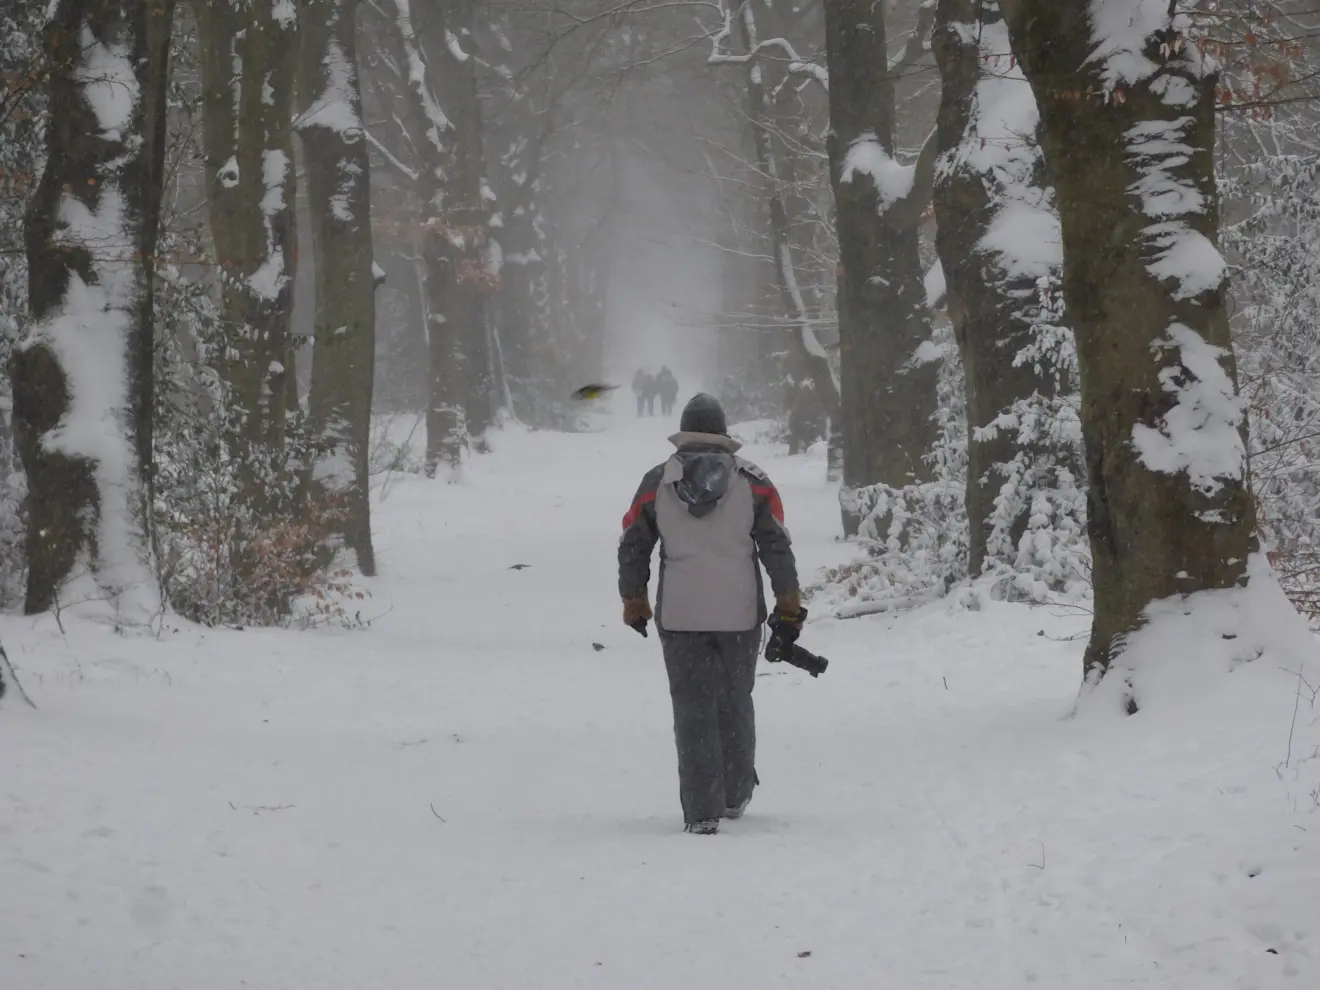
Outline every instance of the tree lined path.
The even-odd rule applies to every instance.
[[[1296,853],[1301,834],[1281,815],[1262,827],[1259,806],[1278,799],[1274,746],[1242,712],[1277,694],[1276,670],[1240,672],[1233,696],[1158,720],[1066,721],[1087,617],[996,603],[973,613],[943,603],[904,617],[811,621],[802,642],[832,659],[825,677],[762,665],[757,690],[762,785],[746,817],[713,838],[681,835],[667,689],[657,644],[621,627],[614,587],[614,538],[637,477],[666,452],[663,423],[633,420],[621,406],[615,430],[579,435],[503,433],[457,486],[397,477],[374,506],[380,572],[363,613],[380,616],[361,634],[181,628],[159,638],[121,637],[91,623],[5,618],[0,633],[40,711],[8,708],[0,736],[0,986],[84,990],[90,977],[143,990],[278,987],[638,988],[660,990],[700,983],[735,988],[1189,987],[1314,987],[1319,932],[1308,927],[1317,871]],[[846,560],[820,449],[802,458],[755,446],[749,452],[779,484],[805,573]],[[1206,786],[1208,765],[1239,782],[1238,788]],[[1270,923],[1291,910],[1288,931]]]

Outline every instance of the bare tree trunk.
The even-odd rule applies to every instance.
[[[545,143],[553,128],[553,114],[546,110],[538,134],[520,138],[503,161],[504,180],[496,191],[502,222],[496,233],[502,264],[494,308],[498,314],[500,371],[505,387],[504,403],[516,418],[520,408],[530,413],[526,421],[534,424],[539,413],[530,397],[538,391],[529,384],[539,377],[538,361],[549,342],[546,280],[546,246],[538,197],[540,172],[544,161]]]
[[[284,447],[289,397],[289,355],[296,249],[296,227],[293,202],[292,103],[296,50],[296,18],[293,6],[285,0],[204,0],[199,6],[204,123],[210,222],[220,274],[222,315],[228,324],[227,354],[222,368],[239,421],[230,425],[231,454],[243,465],[240,498],[261,516],[266,510],[269,488],[263,472]]]
[[[425,263],[430,361],[430,398],[427,415],[426,473],[433,477],[442,463],[456,471],[474,428],[479,436],[490,422],[490,403],[480,393],[489,389],[484,296],[496,284],[490,268],[488,224],[482,196],[481,118],[476,86],[471,39],[472,0],[428,0],[414,11],[408,0],[395,0],[395,37],[406,90],[404,114],[416,162],[415,188],[422,206],[422,256]],[[468,351],[478,349],[476,390],[470,390]],[[468,406],[475,401],[474,420],[468,423]]]
[[[1037,279],[1057,274],[1056,248],[1047,242],[1058,238],[1052,192],[1045,181],[1043,157],[1032,133],[1008,133],[1017,126],[1034,127],[1034,100],[1012,58],[997,0],[939,0],[933,43],[943,82],[937,136],[941,156],[934,197],[938,226],[936,242],[948,289],[948,309],[964,367],[968,424],[967,512],[970,526],[969,569],[973,577],[982,573],[1003,478],[996,468],[1017,459],[1025,430],[1006,428],[983,431],[1021,399],[1055,394],[1054,376],[1038,361],[1015,361],[1033,339],[1038,314]],[[1012,546],[1025,528],[1029,506],[1024,505],[1013,525]],[[995,222],[1021,227],[999,238]],[[1031,244],[1001,243],[1031,238]]]
[[[1162,15],[1145,38],[1133,39],[1131,30],[1102,38],[1093,29],[1090,0],[1011,0],[1004,4],[1016,52],[1041,108],[1043,149],[1057,183],[1064,242],[1064,293],[1076,334],[1082,382],[1082,419],[1089,473],[1088,515],[1094,564],[1095,618],[1084,662],[1088,678],[1099,679],[1122,649],[1125,635],[1140,627],[1146,607],[1160,598],[1240,585],[1254,544],[1254,511],[1247,482],[1245,430],[1225,305],[1225,268],[1217,250],[1219,211],[1214,172],[1216,78],[1204,70],[1195,45]]]
[[[432,412],[440,448],[432,448],[430,419],[428,423],[428,464],[443,460],[456,467],[462,449],[451,441],[456,435],[484,450],[484,436],[494,413],[485,299],[497,283],[490,270],[488,221],[483,196],[482,120],[477,91],[472,33],[473,0],[445,0],[434,5],[434,17],[425,27],[430,64],[436,68],[436,87],[450,122],[443,180],[443,234],[438,245],[443,253],[440,312],[445,318],[448,333],[432,338],[433,374]],[[437,275],[434,268],[428,269],[428,282]],[[440,359],[439,373],[434,375],[436,358]]]
[[[26,224],[31,329],[11,354],[15,429],[27,480],[28,613],[49,610],[81,560],[91,568],[102,591],[136,613],[159,606],[159,592],[146,561],[149,552],[146,538],[152,458],[151,413],[153,402],[153,275],[164,166],[165,99],[173,0],[61,0],[54,6],[45,39],[51,67],[46,167],[28,212]]]
[[[840,396],[826,352],[815,335],[798,280],[791,248],[791,229],[778,165],[771,141],[769,109],[763,76],[763,67],[754,56],[748,63],[747,99],[754,146],[756,170],[764,177],[777,284],[786,317],[793,327],[790,337],[796,364],[807,369],[819,401],[833,423],[839,423]],[[744,49],[751,53],[756,47],[755,22],[749,7],[743,7],[739,18],[740,34]]]
[[[824,101],[824,87],[778,84],[776,58],[756,59],[763,74],[758,82],[765,91],[764,104],[768,116],[761,134],[766,140],[776,190],[782,201],[788,231],[785,242],[795,275],[793,298],[802,305],[802,317],[814,327],[826,325],[826,310],[834,285],[825,285],[827,273],[811,250],[817,243],[821,219],[816,214],[814,197],[817,184],[828,179],[817,156],[825,150],[814,141],[811,128],[802,126],[815,110],[823,119],[826,108],[809,106],[812,96]],[[826,394],[820,395],[815,381],[820,358],[803,341],[801,332],[796,330],[784,364],[787,375],[784,388],[787,413],[787,438],[790,454],[798,454],[829,434],[828,419],[833,416],[836,437],[838,432],[838,395],[834,377]],[[796,33],[802,13],[783,0],[770,0],[756,7],[754,23],[764,38],[790,38]],[[790,78],[795,70],[783,68]],[[832,209],[832,194],[826,210]],[[761,158],[753,149],[753,160]]]
[[[355,551],[360,571],[369,576],[375,573],[369,501],[369,451],[375,347],[375,284],[370,213],[370,161],[363,127],[355,38],[355,5],[347,0],[302,0],[300,26],[300,115],[297,126],[305,151],[316,277],[315,335],[309,406],[321,453],[312,477],[343,513],[344,543]]]
[[[934,160],[934,142],[929,140],[915,166],[900,166],[895,157],[895,77],[919,52],[930,22],[927,10],[913,36],[916,43],[900,66],[889,67],[883,6],[867,0],[827,0],[824,5],[829,69],[831,130],[829,148],[840,251],[839,302],[843,412],[845,532],[854,533],[859,523],[848,494],[873,483],[898,488],[930,478],[930,468],[925,459],[938,435],[935,421],[937,365],[922,345],[929,346],[930,330],[918,236],[921,215],[929,200]]]

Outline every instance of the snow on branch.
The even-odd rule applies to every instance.
[[[399,159],[382,143],[368,131],[364,130],[365,137],[369,145],[383,157],[387,163],[410,181],[416,181],[418,177],[418,172],[406,165]]]
[[[937,12],[937,0],[924,0],[918,12],[918,21],[909,35],[903,51],[889,61],[888,68],[891,75],[902,73],[915,65],[929,52],[928,42]]]
[[[1090,0],[1093,47],[1089,61],[1100,64],[1102,79],[1108,92],[1124,85],[1132,85],[1157,76],[1169,66],[1168,60],[1176,57],[1178,68],[1194,78],[1202,78],[1211,68],[1208,60],[1195,44],[1187,44],[1192,20],[1168,0]],[[1184,79],[1166,75],[1171,86],[1191,97],[1193,87]],[[1149,56],[1156,50],[1166,61],[1163,67]]]
[[[410,0],[394,0],[396,11],[395,24],[408,65],[408,83],[416,96],[425,120],[425,135],[435,151],[443,154],[445,150],[443,137],[453,127],[436,99],[427,76],[427,67],[411,19]]]
[[[447,48],[453,58],[459,62],[466,62],[470,56],[462,47],[458,39],[450,30],[446,29],[445,34]]]
[[[723,24],[712,36],[712,49],[707,64],[743,64],[753,61],[759,56],[774,53],[785,63],[785,70],[790,77],[800,77],[820,85],[823,90],[829,90],[829,75],[827,67],[803,58],[788,39],[781,37],[758,40],[751,4],[742,4],[741,15],[747,26],[751,42],[746,52],[736,53],[731,50],[729,43],[732,36],[734,11],[725,0],[722,12]],[[937,10],[936,0],[923,0],[917,22],[908,38],[903,50],[887,63],[890,74],[900,73],[912,67],[929,52],[928,40]]]
[[[733,11],[726,3],[723,10],[723,25],[712,37],[712,47],[707,64],[746,64],[772,52],[778,52],[780,58],[785,61],[787,73],[791,76],[803,77],[818,84],[828,92],[829,80],[827,68],[803,58],[786,38],[778,37],[759,41],[754,14],[749,4],[743,4],[741,15],[749,41],[746,52],[734,53],[729,45],[733,30]]]

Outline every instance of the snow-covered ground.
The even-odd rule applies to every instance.
[[[621,417],[608,432],[571,435],[505,433],[457,486],[405,476],[391,482],[376,514],[382,577],[370,582],[369,631],[211,631],[178,624],[158,638],[119,635],[88,621],[2,618],[0,637],[40,711],[7,703],[0,713],[0,987],[4,990],[302,990],[457,990],[869,988],[999,990],[1142,986],[1194,990],[1320,988],[1320,825],[1305,776],[1275,769],[1289,754],[1297,679],[1265,663],[1239,669],[1216,690],[1130,718],[1065,718],[1075,699],[1086,616],[996,603],[972,612],[945,602],[908,615],[811,622],[803,642],[833,661],[821,679],[766,664],[757,685],[760,788],[746,818],[712,839],[681,834],[667,688],[657,646],[620,625],[613,564],[618,525],[642,472],[665,455],[665,423]],[[749,452],[778,481],[805,571],[848,559],[821,461],[754,446]],[[1292,765],[1318,741],[1305,704],[1292,737]]]

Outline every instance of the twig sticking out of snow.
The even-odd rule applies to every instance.
[[[19,698],[29,707],[33,709],[37,708],[18,680],[15,672],[4,648],[0,644],[0,700],[1,702],[10,687],[17,691]]]

